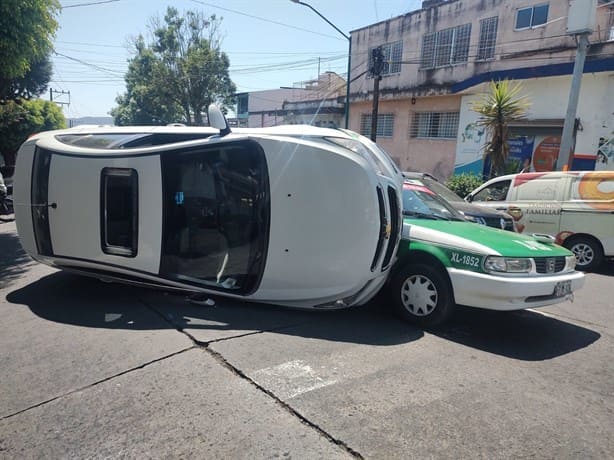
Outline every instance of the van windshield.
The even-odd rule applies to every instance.
[[[163,238],[160,274],[167,278],[175,279],[209,288],[224,290],[243,294],[251,292],[257,288],[264,268],[269,230],[269,193],[267,168],[264,153],[258,144],[252,141],[242,141],[223,145],[164,153],[161,158],[164,201]]]

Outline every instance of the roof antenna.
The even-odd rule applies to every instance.
[[[208,118],[210,126],[220,130],[219,137],[223,137],[232,132],[225,117],[221,110],[214,104],[210,104],[208,108]]]

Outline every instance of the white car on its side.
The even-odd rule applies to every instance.
[[[197,292],[201,292],[297,307],[341,307],[361,304],[369,300],[386,280],[400,240],[402,177],[387,154],[368,139],[350,131],[301,126],[290,126],[230,131],[222,115],[213,107],[210,119],[218,129],[198,127],[87,127],[41,133],[27,140],[19,151],[15,178],[16,222],[22,245],[34,259],[53,266],[104,279]]]

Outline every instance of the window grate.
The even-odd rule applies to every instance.
[[[471,24],[469,23],[455,27],[446,29],[433,33],[425,34],[423,38],[421,61],[421,69],[427,69],[441,67],[468,61],[471,30]]]
[[[393,138],[394,113],[389,113],[387,114],[378,114],[377,123],[377,137]],[[372,114],[362,114],[361,117],[360,134],[361,134],[367,137],[371,137],[371,126]]]
[[[498,17],[490,17],[492,18],[487,18],[480,21],[480,32],[478,50],[477,60],[489,60],[494,58],[497,31],[498,27]]]
[[[457,137],[459,121],[459,112],[414,112],[413,115],[409,133],[411,138],[425,138],[448,139],[454,139]]]

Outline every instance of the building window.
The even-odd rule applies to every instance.
[[[455,139],[457,137],[459,121],[459,112],[414,112],[410,129],[410,137],[415,138]]]
[[[478,50],[477,60],[488,60],[494,58],[496,39],[498,24],[498,17],[493,17],[491,18],[487,18],[480,21],[480,32]]]
[[[377,137],[393,138],[394,114],[389,113],[387,114],[378,114],[377,123]],[[362,114],[361,117],[360,134],[361,134],[367,137],[371,137],[371,130],[372,114]]]
[[[427,69],[446,66],[458,63],[467,62],[469,53],[469,49],[471,30],[471,23],[459,26],[424,35],[422,44],[421,65],[421,69]]]
[[[517,10],[515,30],[520,30],[534,27],[545,24],[547,21],[549,4],[543,4]]]
[[[399,41],[394,43],[381,45],[384,63],[381,73],[382,76],[393,74],[401,72],[401,64],[403,49],[403,41]],[[372,69],[373,65],[373,55],[372,50],[375,48],[371,48],[369,51],[368,69]]]
[[[247,94],[239,94],[237,97],[237,115],[239,116],[244,115],[248,115],[248,101],[249,95]]]
[[[129,257],[135,257],[137,253],[138,231],[138,178],[137,171],[133,169],[115,168],[103,168],[101,175],[101,244],[103,253]]]

